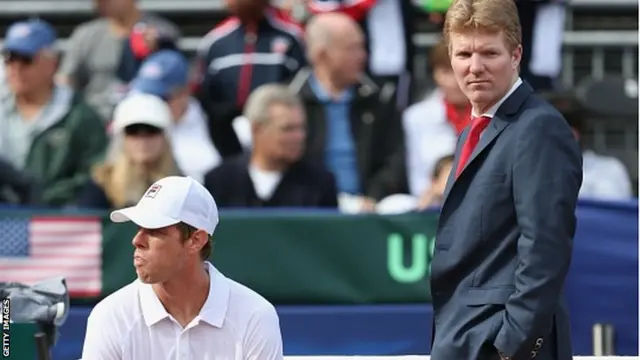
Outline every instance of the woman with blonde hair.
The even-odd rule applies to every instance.
[[[137,202],[151,184],[158,180],[167,176],[180,174],[165,130],[171,125],[172,117],[169,107],[162,99],[152,95],[135,93],[128,96],[116,107],[112,124],[113,136],[107,155],[106,160],[94,169],[90,180],[78,203],[79,207],[107,209],[133,205]]]

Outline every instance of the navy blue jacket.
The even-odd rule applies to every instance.
[[[212,139],[223,158],[243,151],[231,125],[234,118],[240,115],[245,102],[252,90],[264,84],[289,81],[306,63],[302,40],[302,29],[296,24],[285,18],[273,9],[268,9],[260,22],[251,26],[244,24],[236,17],[231,17],[212,30],[202,39],[198,52],[199,73],[197,91],[197,96],[209,118],[209,125]]]
[[[554,108],[537,97],[525,81],[500,106],[457,179],[454,170],[448,179],[437,231],[435,249],[431,266],[431,286],[434,314],[434,327],[431,360],[491,360],[499,358],[498,351],[513,359],[572,360],[570,320],[562,299],[563,285],[570,266],[576,223],[575,212],[578,194],[582,181],[582,158],[579,146],[568,124]],[[469,127],[461,135],[457,146],[453,169],[457,167],[462,146],[469,132]]]

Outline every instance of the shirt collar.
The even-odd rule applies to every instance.
[[[479,117],[485,117],[493,118],[499,108],[506,100],[523,82],[520,77],[519,77],[516,82],[515,82],[507,93],[495,104],[491,107],[484,113]],[[473,111],[472,109],[472,117],[478,117]]]
[[[205,302],[199,314],[196,318],[220,329],[223,325],[229,303],[230,291],[229,285],[225,276],[221,273],[209,262],[204,262],[209,274],[210,282],[209,293]],[[151,284],[145,284],[140,282],[139,297],[143,315],[146,325],[150,327],[164,319],[170,316],[164,307],[153,289]]]
[[[327,91],[317,79],[315,75],[311,75],[309,79],[309,83],[312,91],[321,102],[325,102],[344,103],[348,102],[353,98],[354,89],[350,88],[346,89],[338,98],[332,98],[328,91]]]

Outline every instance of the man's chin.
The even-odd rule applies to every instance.
[[[491,92],[487,91],[474,91],[470,94],[469,98],[470,102],[474,104],[487,104],[492,102],[493,101],[493,97]]]
[[[147,284],[152,284],[156,283],[155,279],[148,274],[137,272],[137,277],[142,283]]]

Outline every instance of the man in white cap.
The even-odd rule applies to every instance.
[[[282,360],[282,342],[278,316],[273,305],[252,290],[226,277],[207,261],[211,251],[211,237],[219,221],[217,207],[212,196],[200,183],[189,177],[172,176],[161,179],[150,187],[135,206],[111,212],[111,220],[115,222],[131,221],[140,227],[132,242],[135,248],[134,265],[139,279],[112,294],[96,305],[89,317],[83,351],[83,360],[189,359],[200,360]]]

